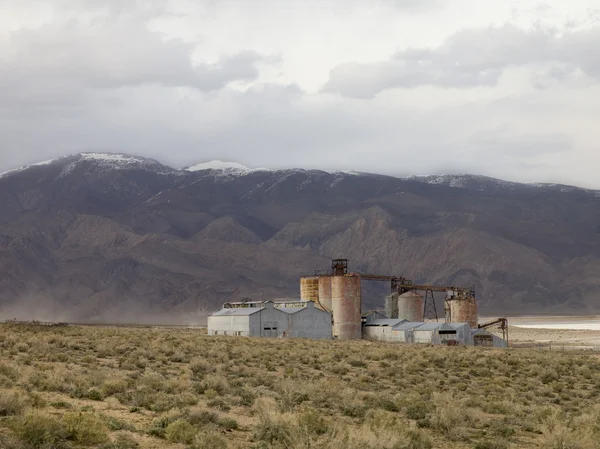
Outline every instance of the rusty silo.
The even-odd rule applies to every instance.
[[[307,276],[300,279],[301,300],[307,300],[312,301],[318,303],[319,299],[319,277],[313,276]]]
[[[415,292],[409,290],[398,297],[397,307],[398,313],[397,318],[401,319],[405,319],[412,322],[420,322],[424,321],[424,297]]]
[[[450,301],[449,300],[450,312],[450,321],[456,323],[468,323],[472,329],[477,329],[478,323],[478,305],[475,297],[471,296],[467,296],[463,297],[458,297]]]
[[[332,311],[332,276],[320,276],[318,282],[318,296],[320,304],[324,308],[328,311]]]
[[[344,275],[342,276],[333,276],[331,280],[332,303],[333,315],[333,335],[341,340],[362,339],[361,314],[361,277],[358,275]]]

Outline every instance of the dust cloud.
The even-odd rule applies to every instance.
[[[37,295],[25,295],[7,304],[0,304],[0,321],[12,320],[21,321],[36,321],[46,323],[110,324],[127,325],[167,325],[190,326],[207,326],[207,315],[213,310],[202,310],[190,311],[168,310],[142,303],[130,302],[120,303],[116,301],[108,307],[105,307],[83,303],[78,305],[66,304],[50,297]]]

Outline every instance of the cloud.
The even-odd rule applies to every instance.
[[[41,81],[47,84],[68,82],[79,86],[93,88],[110,88],[146,84],[154,84],[166,86],[188,86],[208,91],[219,89],[233,81],[250,81],[257,78],[258,72],[255,65],[262,58],[257,52],[243,51],[223,58],[216,62],[191,65],[191,55],[194,45],[175,40],[163,40],[159,34],[148,30],[140,24],[127,22],[89,27],[74,23],[65,26],[47,25],[31,30],[16,31],[10,38],[11,46],[0,73],[0,81],[14,83],[29,80],[34,83]]]
[[[555,72],[559,76],[563,77],[565,73],[564,66],[568,67],[568,72],[580,70],[593,77],[600,76],[600,27],[578,31],[566,32],[559,34],[557,30],[538,27],[527,31],[512,25],[460,31],[451,36],[438,48],[411,49],[399,51],[388,61],[362,64],[350,63],[338,65],[331,70],[329,79],[323,88],[323,92],[332,92],[354,98],[371,98],[384,90],[397,87],[406,88],[428,85],[456,88],[496,85],[506,68],[553,62],[563,65],[563,69]]]
[[[0,130],[0,171],[61,155],[92,150],[117,151],[152,157],[174,166],[185,166],[211,159],[230,159],[249,166],[351,169],[399,175],[465,171],[516,180],[566,182],[596,186],[600,155],[597,151],[600,84],[598,23],[561,24],[559,18],[570,18],[573,4],[555,1],[546,15],[554,17],[556,28],[519,23],[490,27],[489,22],[510,20],[510,6],[501,2],[385,0],[370,2],[326,0],[313,9],[301,1],[277,2],[271,0],[212,2],[113,0],[25,0],[16,2],[13,17],[0,16]],[[472,15],[460,13],[468,2]],[[523,7],[536,2],[522,0]]]

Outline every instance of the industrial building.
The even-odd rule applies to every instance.
[[[348,272],[348,259],[334,259],[330,270],[323,274],[317,271],[314,275],[300,277],[300,301],[249,301],[226,304],[223,309],[210,315],[208,319],[209,335],[238,335],[352,340],[365,338],[371,340],[404,343],[418,343],[456,345],[469,345],[502,347],[507,345],[508,325],[506,318],[500,318],[488,323],[480,324],[474,288],[415,284],[403,277]],[[362,281],[381,281],[390,283],[391,292],[385,299],[385,313],[373,311],[362,314]],[[444,321],[439,320],[434,294],[444,293]],[[496,336],[484,329],[497,326],[502,330],[503,338]]]
[[[261,301],[259,302],[245,302],[225,304],[222,309],[208,316],[208,335],[215,335],[253,336],[324,339],[332,339],[331,313],[318,309],[313,301],[293,301],[285,302]]]
[[[491,333],[485,329],[475,329],[471,330],[472,337],[474,346],[495,347],[507,347],[508,345],[507,340],[500,337]]]
[[[484,329],[471,329],[468,323],[424,322],[413,322],[402,319],[377,319],[363,325],[363,338],[372,341],[380,341],[396,343],[415,343],[457,345],[469,345],[495,347],[506,347],[506,341]]]

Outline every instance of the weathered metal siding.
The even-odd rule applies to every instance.
[[[392,293],[385,298],[385,313],[387,317],[391,319],[398,318],[398,299],[400,295],[397,291]],[[422,321],[421,319],[417,321]]]
[[[336,276],[332,277],[332,297],[333,319],[333,335],[339,339],[345,340],[362,339],[361,318],[361,278],[357,275],[347,275],[345,276]]]
[[[471,329],[470,325],[467,323],[445,323],[443,329],[454,328],[457,332],[457,339],[461,344],[466,345],[473,345],[473,341]]]
[[[300,286],[301,300],[313,301],[314,302],[319,300],[319,277],[313,277],[302,277],[300,280]]]
[[[472,297],[456,299],[449,301],[450,309],[450,321],[454,323],[468,323],[472,329],[476,329],[478,324],[478,307],[476,298]]]
[[[376,341],[381,341],[393,343],[406,343],[405,335],[405,331],[399,331],[395,330],[392,326],[364,326],[363,329],[363,338],[367,340]]]
[[[436,334],[435,330],[418,330],[416,328],[413,332],[413,339],[414,343],[435,343],[435,334]]]
[[[318,298],[321,305],[328,311],[332,311],[332,276],[320,276],[318,280]]]
[[[208,335],[231,335],[250,336],[251,334],[249,322],[253,315],[246,315],[244,316],[209,316],[207,321]]]
[[[397,302],[397,308],[398,312],[397,318],[401,319],[405,319],[412,322],[423,322],[424,301],[424,297],[414,292],[406,292],[399,296]]]
[[[258,313],[252,315],[251,322],[251,336],[276,337],[282,337],[284,333],[288,334],[290,326],[290,315],[274,307],[274,303],[268,302],[265,308],[261,309]]]
[[[327,339],[332,339],[332,322],[331,313],[316,308],[313,303],[309,303],[306,308],[290,315],[291,323],[287,337],[294,338]]]
[[[472,334],[473,344],[476,346],[487,346],[499,348],[504,348],[508,346],[507,341],[500,337],[491,333],[484,329],[476,329],[471,332]]]

